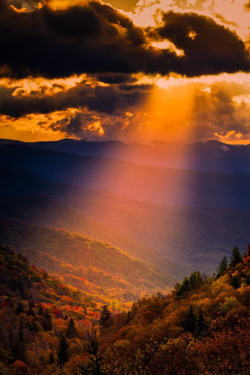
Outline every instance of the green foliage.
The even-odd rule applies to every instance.
[[[238,246],[235,245],[234,250],[233,248],[230,260],[230,267],[235,267],[237,264],[242,262],[242,256],[240,251],[238,247]]]
[[[199,271],[196,271],[192,273],[189,278],[190,289],[193,290],[201,288],[201,287],[203,284],[203,280],[201,275]]]
[[[235,289],[236,289],[240,288],[241,284],[240,277],[236,275],[232,277],[231,276],[230,283]]]
[[[218,270],[217,277],[219,277],[223,276],[226,272],[228,268],[228,261],[226,256],[224,256],[221,261],[220,266],[219,264]]]
[[[176,289],[176,296],[179,297],[183,296],[186,292],[201,288],[204,282],[202,277],[199,271],[196,271],[192,273],[189,278],[185,277],[182,283],[183,284],[177,284]]]
[[[177,297],[181,297],[184,293],[189,291],[190,289],[190,285],[189,280],[188,278],[184,278],[184,279],[181,285],[178,285],[178,287],[176,291],[176,295]]]

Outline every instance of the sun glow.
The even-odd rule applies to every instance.
[[[143,112],[145,117],[144,132],[149,141],[155,139],[173,141],[184,141],[188,139],[188,127],[187,125],[191,118],[193,110],[193,100],[192,89],[183,87],[180,88],[176,87],[169,90],[155,87],[145,104]]]

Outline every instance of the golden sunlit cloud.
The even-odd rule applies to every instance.
[[[107,84],[97,81],[94,77],[89,77],[85,74],[80,75],[75,75],[70,77],[53,79],[46,79],[42,77],[27,78],[18,80],[17,79],[3,78],[0,79],[0,87],[16,88],[12,95],[19,95],[28,96],[31,94],[39,94],[39,92],[43,95],[53,95],[57,93],[74,87],[80,84],[80,83],[89,85],[92,87],[99,85],[103,86],[107,86]]]
[[[176,55],[180,57],[185,55],[184,52],[184,50],[180,49],[179,49],[171,42],[167,40],[163,40],[165,41],[157,41],[151,42],[151,45],[156,48],[159,49],[166,49],[170,50],[170,51],[175,53]]]
[[[73,6],[83,6],[88,4],[88,1],[86,0],[45,0],[44,3],[49,6],[52,10],[63,10]]]
[[[194,12],[214,19],[217,23],[225,26],[234,31],[245,41],[249,35],[249,13],[245,6],[247,0],[200,0],[196,1],[188,0],[184,2],[180,0],[173,0],[169,1],[161,0],[140,0],[134,12],[127,13],[132,18],[136,25],[143,27],[153,26],[161,24],[161,13],[171,11],[179,13]]]

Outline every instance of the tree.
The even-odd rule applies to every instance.
[[[51,331],[53,327],[52,324],[52,319],[50,314],[48,310],[46,310],[43,320],[42,325],[44,329],[44,331]]]
[[[197,320],[196,333],[198,337],[200,337],[204,336],[207,332],[208,326],[205,319],[202,309],[201,307],[199,310],[198,320],[197,318]]]
[[[242,256],[238,247],[238,246],[235,245],[234,250],[233,248],[232,253],[230,261],[230,267],[235,267],[237,264],[242,262]]]
[[[226,273],[228,266],[228,261],[226,256],[224,256],[221,261],[220,266],[219,264],[217,276],[218,278],[222,276]]]
[[[44,312],[41,303],[38,307],[38,315],[43,316],[44,314]]]
[[[69,358],[68,353],[68,343],[65,337],[66,336],[63,336],[60,341],[59,346],[58,352],[57,355],[58,355],[58,359],[57,363],[60,368],[62,368],[67,361],[68,363]]]
[[[230,284],[236,289],[240,288],[241,284],[241,282],[239,276],[235,275],[237,276],[233,276],[230,281]]]
[[[111,325],[112,321],[111,319],[112,315],[110,311],[109,310],[107,305],[103,305],[105,306],[102,306],[102,310],[100,316],[100,318],[98,322],[101,329],[103,329]]]
[[[50,352],[49,359],[49,363],[50,365],[54,363],[55,361],[55,360],[54,356],[52,352]]]
[[[181,296],[186,292],[190,290],[190,285],[189,280],[186,276],[186,279],[185,277],[182,283],[176,291],[176,296],[179,297]]]
[[[31,316],[34,316],[35,314],[35,313],[31,305],[29,305],[29,308],[27,314]]]
[[[16,314],[19,314],[17,315],[21,314],[24,310],[24,306],[22,302],[19,302],[17,307],[16,310]]]
[[[84,345],[85,349],[89,356],[89,360],[85,364],[79,365],[79,369],[81,374],[86,375],[86,374],[93,375],[104,375],[106,374],[103,367],[103,352],[100,348],[99,342],[97,336],[97,329],[93,324],[91,335],[88,331],[86,339],[84,342]]]
[[[190,288],[191,290],[198,289],[203,285],[203,280],[201,275],[199,271],[196,271],[192,273],[189,278],[189,282]]]
[[[71,318],[69,322],[69,323],[66,335],[69,338],[73,338],[77,337],[77,333],[75,325],[73,318]]]
[[[196,330],[197,325],[197,321],[196,317],[194,313],[194,310],[192,305],[191,304],[187,312],[183,322],[183,327],[186,332],[189,332],[194,333]]]

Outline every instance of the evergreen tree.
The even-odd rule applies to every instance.
[[[43,316],[44,314],[44,312],[41,303],[38,308],[38,315]]]
[[[109,310],[107,305],[103,305],[105,306],[102,306],[102,310],[100,316],[100,318],[98,322],[100,326],[101,329],[103,329],[111,324],[111,312]]]
[[[228,266],[228,261],[226,256],[225,255],[222,259],[220,264],[218,268],[218,272],[217,276],[218,278],[222,276],[226,273]]]
[[[191,304],[183,322],[183,327],[186,332],[189,332],[194,333],[196,330],[197,325],[197,321],[196,317],[194,313],[194,310],[192,305]]]
[[[230,267],[235,267],[237,264],[242,262],[242,256],[238,247],[238,246],[235,245],[234,250],[233,248],[232,253],[230,261]]]
[[[60,368],[62,368],[65,363],[68,362],[69,358],[68,353],[68,344],[66,339],[65,336],[63,336],[60,341],[59,346],[58,353],[58,359],[57,363]]]
[[[189,280],[186,276],[186,279],[185,277],[182,283],[176,291],[176,296],[179,297],[181,296],[186,292],[190,290],[190,285]]]
[[[20,315],[19,314],[23,312],[24,312],[24,306],[22,302],[19,302],[17,307],[16,310],[16,314]]]
[[[49,363],[50,365],[54,363],[55,361],[55,360],[54,356],[52,352],[50,352],[49,359]]]
[[[29,308],[27,314],[33,316],[35,315],[35,313],[31,305],[29,305]]]
[[[35,332],[39,332],[39,329],[36,321],[33,321],[31,325],[31,331]]]
[[[52,319],[50,314],[48,310],[46,310],[43,320],[42,325],[44,329],[44,331],[51,331],[53,327],[52,323]]]
[[[241,284],[240,278],[236,275],[237,276],[233,276],[230,281],[230,284],[236,289],[240,288]]]
[[[199,313],[197,321],[196,333],[198,337],[202,337],[203,336],[207,333],[207,329],[208,327],[206,322],[205,319],[202,309],[200,307],[199,312]]]
[[[203,280],[201,275],[199,271],[196,271],[194,272],[190,275],[189,280],[190,289],[192,290],[199,289],[203,284]]]
[[[77,337],[77,333],[75,325],[73,318],[71,318],[69,322],[69,323],[66,335],[69,338],[73,338]]]
[[[92,326],[92,330],[91,335],[88,331],[88,334],[84,343],[85,348],[87,353],[88,353],[90,358],[86,365],[79,365],[79,369],[81,374],[84,375],[88,374],[95,375],[105,375],[107,374],[104,369],[103,362],[103,352],[100,348],[99,342],[97,336],[97,330],[95,326]]]

